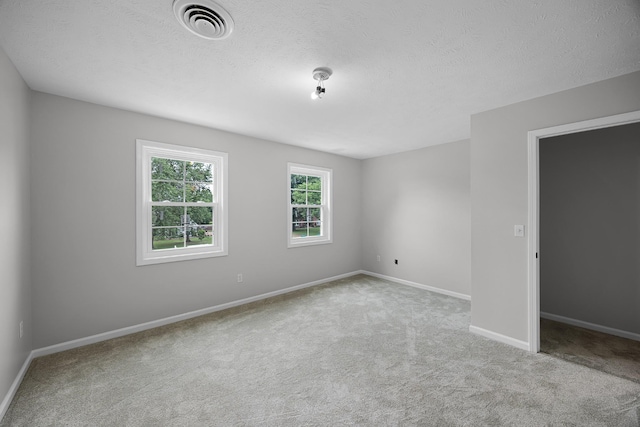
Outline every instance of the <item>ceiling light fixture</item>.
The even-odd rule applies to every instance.
[[[333,72],[330,68],[324,67],[319,67],[314,69],[312,74],[314,79],[318,81],[315,91],[311,93],[311,99],[319,99],[323,97],[325,90],[323,82],[329,79]]]

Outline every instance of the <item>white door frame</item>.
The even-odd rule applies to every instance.
[[[528,169],[529,199],[528,226],[529,230],[528,239],[528,289],[529,303],[528,307],[529,313],[529,351],[535,353],[540,352],[540,332],[539,328],[540,310],[540,293],[539,234],[539,139],[550,137],[640,122],[640,110],[628,113],[611,116],[540,129],[528,131]]]

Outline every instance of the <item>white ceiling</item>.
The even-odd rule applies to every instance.
[[[359,158],[368,158],[468,138],[470,114],[640,70],[640,0],[405,0],[391,3],[377,0],[217,0],[235,20],[235,31],[225,40],[212,41],[196,37],[181,26],[174,16],[171,0],[0,0],[0,43],[31,89],[104,105],[165,117],[271,140]],[[318,66],[330,66],[335,73],[326,83],[326,97],[313,102],[309,96],[315,85],[311,71]]]

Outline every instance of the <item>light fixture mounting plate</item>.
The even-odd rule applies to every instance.
[[[327,67],[319,67],[315,69],[314,69],[312,74],[314,79],[319,81],[322,80],[328,80],[329,78],[332,74],[333,73],[331,69]]]

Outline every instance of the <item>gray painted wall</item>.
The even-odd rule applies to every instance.
[[[472,326],[528,343],[527,238],[513,238],[513,225],[528,223],[528,168],[527,131],[640,110],[640,71],[615,78],[477,114],[471,116],[471,202],[472,260],[471,266],[472,288]]]
[[[0,219],[3,243],[0,247],[0,401],[4,398],[30,351],[32,342],[30,265],[29,260],[30,223],[29,218],[29,148],[28,115],[30,91],[3,50],[0,47],[0,181],[2,185],[2,209],[0,209]],[[22,319],[24,323],[24,334],[22,339],[19,338],[19,323]]]
[[[539,146],[540,194],[540,301],[541,311],[599,325],[640,334],[640,123],[542,139]]]
[[[470,295],[470,241],[471,237],[470,220],[470,140],[465,140],[413,151],[370,159],[363,161],[362,177],[363,183],[363,231],[362,242],[363,266],[365,270],[463,294]],[[381,255],[381,261],[377,262],[377,255]],[[394,265],[394,259],[398,259],[398,265]]]
[[[358,160],[86,103],[41,93],[34,93],[31,127],[33,184],[32,188],[33,276],[34,298],[35,348],[63,342],[249,297],[353,271],[360,270],[361,164]],[[136,138],[229,152],[229,256],[138,267],[135,262],[135,143]],[[334,235],[333,244],[287,249],[287,161],[332,168],[334,184]],[[243,273],[244,283],[236,283],[237,273]]]

